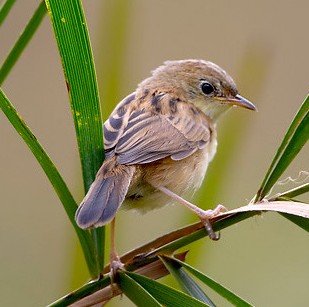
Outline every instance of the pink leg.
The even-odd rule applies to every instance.
[[[173,192],[166,188],[162,186],[156,186],[157,189],[174,199],[179,203],[185,206],[194,212],[200,218],[206,229],[208,233],[210,238],[213,240],[218,240],[219,236],[216,235],[213,230],[211,224],[209,220],[210,219],[218,215],[218,214],[227,210],[224,206],[220,205],[218,205],[215,209],[211,210],[203,210],[195,205],[189,202]]]
[[[115,216],[111,222],[111,241],[110,260],[110,271],[112,282],[114,278],[117,271],[117,270],[122,269],[124,269],[124,265],[121,261],[116,250],[115,243]]]

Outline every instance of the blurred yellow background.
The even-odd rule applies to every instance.
[[[308,92],[309,69],[308,2],[304,0],[279,2],[274,0],[248,1],[204,1],[200,0],[116,1],[89,0],[83,2],[93,48],[105,118],[120,99],[135,89],[136,85],[165,60],[174,59],[199,58],[215,62],[228,71],[234,78],[242,95],[254,102],[258,109],[257,113],[234,109],[219,123],[219,139],[218,156],[211,167],[207,182],[209,187],[212,180],[220,183],[219,190],[198,193],[195,201],[203,208],[213,207],[219,202],[230,208],[244,205],[254,196],[290,122]],[[0,183],[1,203],[0,226],[0,306],[44,306],[77,287],[87,280],[86,269],[79,250],[75,234],[55,193],[38,163],[2,113],[0,111]],[[222,231],[220,242],[211,242],[207,239],[194,243],[188,257],[189,262],[257,306],[308,306],[309,248],[308,234],[277,214],[265,214]],[[50,21],[47,15],[41,26],[4,84],[3,90],[49,154],[65,179],[78,203],[83,197],[82,183],[73,123],[60,61]],[[142,216],[129,212],[120,212],[117,222],[118,251],[122,253],[162,234],[196,220],[189,211],[179,206],[173,206]],[[40,1],[17,1],[8,18],[0,29],[0,62],[1,64]],[[284,176],[297,177],[301,170],[308,170],[308,143]],[[128,299],[117,299],[109,306],[132,306]],[[288,186],[279,186],[278,191],[287,190]],[[219,306],[230,306],[225,302],[219,300]],[[202,190],[207,191],[207,185]]]

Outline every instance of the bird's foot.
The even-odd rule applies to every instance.
[[[119,256],[118,255],[111,258],[110,267],[110,276],[112,283],[113,283],[116,277],[117,271],[120,270],[124,270],[125,266],[124,265],[121,261]]]
[[[210,220],[218,215],[222,212],[226,212],[228,210],[222,205],[218,205],[215,209],[211,210],[202,210],[198,212],[197,213],[205,228],[210,238],[211,239],[216,241],[220,239],[220,233],[217,235],[214,231],[210,222]]]
[[[113,257],[111,257],[110,268],[109,276],[111,280],[111,283],[112,291],[116,291],[115,287],[114,289],[115,284],[114,283],[116,280],[117,276],[117,272],[120,270],[124,270],[124,265],[121,261],[118,255],[113,255]]]
[[[213,240],[219,240],[220,236],[221,235],[216,235],[212,228],[212,226],[209,220],[213,218],[223,212],[227,211],[227,209],[222,205],[218,205],[215,209],[211,210],[203,210],[200,208],[181,197],[170,190],[163,186],[155,185],[151,183],[154,187],[175,200],[179,203],[185,206],[195,213],[200,219],[209,235],[209,237]]]

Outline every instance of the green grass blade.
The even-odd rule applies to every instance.
[[[255,199],[256,202],[262,200],[267,194],[285,170],[308,140],[309,136],[309,95],[308,95],[299,110],[292,122],[277,152],[269,168]]]
[[[48,11],[53,25],[58,46],[61,57],[73,114],[82,165],[83,177],[84,177],[85,191],[89,188],[94,179],[98,169],[101,165],[103,161],[103,142],[102,123],[99,97],[97,83],[89,37],[83,12],[82,6],[80,1],[75,1],[47,0]]]
[[[177,262],[170,258],[162,256],[159,257],[172,276],[173,276],[180,286],[183,291],[193,297],[205,303],[210,306],[215,307],[215,305],[211,300],[199,286],[183,269],[181,265]]]
[[[13,5],[15,4],[16,0],[6,0],[8,1],[4,2],[0,9],[0,26],[1,26],[3,22],[9,13]]]
[[[93,281],[82,286],[82,287],[67,295],[48,305],[47,307],[61,307],[68,306],[79,301],[84,298],[104,288],[105,288],[111,284],[111,281],[109,276],[107,276],[103,278],[95,281]]]
[[[69,190],[54,164],[52,162],[47,154],[36,138],[20,117],[13,106],[5,95],[1,89],[0,92],[0,107],[12,125],[28,146],[41,166],[55,190],[64,207],[65,210],[74,228],[81,243],[82,249],[91,275],[95,275],[97,268],[94,266],[95,262],[93,257],[94,247],[90,239],[89,232],[86,232],[78,228],[74,220],[74,215],[77,205],[72,196]]]
[[[278,200],[288,198],[286,199],[291,199],[295,197],[306,193],[309,192],[309,183],[307,183],[302,185],[285,192],[281,193],[278,195],[277,195],[272,199],[270,200]]]
[[[280,213],[281,215],[295,224],[308,232],[309,232],[309,220],[308,218],[304,218],[299,216],[293,215],[292,214]]]
[[[208,305],[179,291],[148,278],[131,272],[126,272],[126,274],[138,283],[149,293],[161,303],[165,306],[169,307],[182,306],[199,307],[203,306],[204,307]]]
[[[212,289],[231,303],[236,306],[244,306],[242,307],[248,306],[248,307],[253,305],[251,304],[250,304],[220,284],[201,272],[184,262],[183,262],[176,258],[173,258],[174,261],[178,263],[187,270],[193,275],[200,280],[206,285]]]
[[[0,69],[0,85],[2,85],[8,75],[27,45],[35,33],[42,21],[47,12],[46,7],[43,0],[39,5],[34,14],[16,42],[12,49],[6,58]]]
[[[102,123],[99,96],[92,52],[88,32],[81,2],[70,0],[66,1],[58,0],[46,0],[48,10],[54,30],[62,62],[74,120],[82,168],[85,190],[88,190],[95,177],[96,173],[102,164],[104,157]],[[97,251],[97,257],[98,265],[101,271],[104,265],[104,227],[92,231],[93,237]]]
[[[163,306],[150,294],[138,283],[124,272],[119,271],[119,283],[120,287],[126,296],[137,306],[143,307],[145,306],[154,307]]]

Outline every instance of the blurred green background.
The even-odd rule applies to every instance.
[[[246,204],[254,195],[291,120],[308,92],[309,62],[309,43],[307,17],[309,2],[304,0],[283,3],[276,1],[175,1],[115,1],[89,0],[83,2],[92,43],[105,119],[120,99],[135,89],[136,85],[166,59],[200,58],[213,61],[228,71],[236,81],[241,94],[254,102],[259,109],[257,113],[234,109],[219,123],[219,140],[218,155],[210,168],[206,183],[195,200],[203,208],[214,207],[218,202],[230,208]],[[0,306],[44,306],[87,281],[86,269],[72,228],[56,195],[37,162],[0,111],[0,182],[1,204],[0,227]],[[224,230],[220,242],[210,242],[206,239],[192,245],[187,260],[257,306],[307,306],[309,242],[307,233],[277,214],[265,214]],[[48,152],[65,179],[78,202],[82,199],[82,180],[73,124],[59,56],[49,19],[45,17],[43,23],[4,84],[3,90]],[[196,220],[192,214],[179,206],[173,206],[142,216],[129,212],[120,212],[117,222],[117,238],[119,254],[162,234]],[[2,62],[40,1],[25,0],[17,2],[8,18],[0,29],[0,61]],[[308,170],[308,144],[284,176],[298,177],[300,170]],[[128,300],[117,298],[110,306],[133,306]],[[282,192],[292,186],[278,186]],[[220,301],[220,306],[229,306]]]

